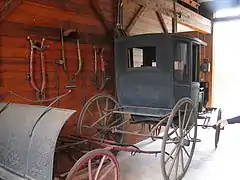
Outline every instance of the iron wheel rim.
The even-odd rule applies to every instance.
[[[182,98],[177,102],[172,111],[169,117],[167,125],[166,125],[164,134],[162,142],[161,164],[162,174],[165,180],[171,180],[171,175],[173,168],[173,166],[177,166],[175,168],[175,172],[177,172],[177,174],[175,173],[176,178],[175,176],[174,180],[181,180],[185,175],[190,165],[195,149],[196,142],[197,136],[197,111],[195,106],[193,102],[190,98]],[[171,164],[170,171],[170,175],[168,170],[168,173],[166,167],[167,162],[165,162],[166,154],[165,155],[166,149],[166,145],[171,143],[166,143],[169,139],[169,134],[168,132],[173,124],[174,117],[176,117],[176,113],[180,112],[179,109],[186,103],[191,105],[192,109],[190,113],[188,120],[181,125],[179,126],[182,126],[183,130],[185,130],[184,134],[182,136],[183,131],[180,131],[179,141],[178,145],[177,142],[175,146],[173,149],[169,154],[171,155],[167,157],[167,161],[171,158],[173,159],[173,163]],[[194,130],[194,137],[189,139],[189,142],[192,143],[191,150],[190,148],[190,153],[187,153],[187,151],[185,145],[181,145],[180,141],[185,142],[186,137],[191,130]],[[180,170],[179,165],[182,166],[182,174],[181,172],[179,176],[178,174],[179,168]],[[187,154],[187,161],[188,162],[184,163],[184,151],[185,153],[185,157]],[[177,152],[175,158],[172,157],[173,153],[175,153],[175,151]],[[189,119],[191,119],[191,124],[190,129],[188,126],[190,121]],[[181,161],[182,163],[180,165],[180,155],[181,157]],[[186,108],[184,112],[185,115],[186,114]],[[179,128],[177,126],[176,133]],[[185,120],[186,116],[184,115],[184,120]]]

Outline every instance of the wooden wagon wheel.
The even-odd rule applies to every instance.
[[[221,128],[220,126],[221,126],[219,123],[217,126],[216,124],[215,138],[215,148],[217,148],[219,140]],[[218,111],[217,122],[220,120],[221,120],[222,116],[222,112],[220,108]]]
[[[118,109],[120,107],[118,102],[111,95],[105,94],[99,94],[94,96],[90,99],[88,101],[84,106],[80,114],[77,124],[77,133],[79,136],[83,135],[85,136],[108,140],[112,141],[120,145],[123,141],[123,134],[119,133],[113,133],[111,128],[117,126],[117,129],[122,130],[123,130],[123,125],[120,124],[123,122],[123,115],[121,114],[115,114],[111,113],[114,109]],[[119,152],[115,150],[112,151],[115,155]],[[105,117],[99,121],[100,118],[104,116],[105,115]]]
[[[74,165],[69,172],[66,178],[66,180],[76,180],[80,179],[89,180],[102,180],[106,179],[117,180],[119,179],[119,165],[117,160],[115,156],[109,151],[105,149],[96,149],[94,150],[89,152],[82,156]]]
[[[193,102],[190,98],[182,98],[177,102],[170,115],[166,126],[164,135],[162,143],[161,164],[162,173],[165,180],[181,180],[184,176],[191,162],[195,148],[197,133],[197,113],[196,108]],[[171,137],[168,132],[171,128],[175,129],[175,133]],[[166,151],[170,152],[170,156],[166,156],[165,153]],[[193,137],[190,137],[192,133]]]

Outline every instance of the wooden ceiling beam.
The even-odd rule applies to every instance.
[[[22,4],[22,0],[11,0],[7,2],[6,2],[2,8],[1,6],[0,13],[0,25],[14,10]]]
[[[133,16],[129,23],[127,25],[125,29],[125,32],[126,30],[129,34],[130,33],[132,29],[135,25],[138,20],[141,16],[145,10],[147,6],[144,6],[140,5],[136,12]]]
[[[111,31],[112,29],[111,23],[107,21],[107,20],[104,15],[101,9],[99,4],[99,0],[90,0],[90,3],[93,10],[95,14],[100,21],[107,33]]]
[[[192,7],[196,9],[199,9],[200,5],[199,3],[193,0],[180,0],[183,2],[186,4],[187,4]]]
[[[177,22],[194,30],[205,34],[211,34],[212,30],[212,22],[208,19],[179,4],[180,3],[176,3],[176,12],[178,16],[177,17]],[[147,8],[152,10],[155,11],[159,11],[168,16],[174,18],[173,1],[171,0],[126,0],[127,2],[131,2],[140,5],[147,6]]]
[[[168,29],[163,17],[161,12],[157,11],[156,10],[156,14],[159,22],[161,26],[164,33],[168,33]]]

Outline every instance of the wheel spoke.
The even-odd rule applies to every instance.
[[[178,129],[174,124],[173,122],[172,125],[175,133],[177,136],[178,138],[179,136],[177,131]]]
[[[190,155],[184,146],[182,146],[183,150],[184,150],[188,157],[190,157]]]
[[[182,133],[180,132],[182,131],[181,124],[181,113],[179,108],[178,113],[178,122],[179,120],[178,124],[179,122],[178,128],[179,126],[180,138]],[[184,122],[183,120],[182,123]]]
[[[90,110],[88,108],[87,111],[91,116],[94,116]]]
[[[106,98],[106,103],[105,107],[104,112],[108,112],[108,98]],[[105,117],[104,122],[105,127],[107,122],[107,117]]]
[[[77,176],[73,179],[76,180],[82,180]]]
[[[191,118],[193,111],[193,109],[192,109],[188,118],[188,120],[185,127],[183,131],[186,131],[187,128]]]
[[[186,117],[187,110],[188,106],[188,104],[186,104],[184,114],[182,126],[182,129],[184,129],[184,124]]]
[[[176,145],[168,156],[167,161],[166,159],[165,163],[165,165],[168,161],[172,156],[175,151],[179,146],[180,145]]]
[[[104,149],[95,149],[85,154],[79,159],[77,161],[73,166],[67,175],[66,180],[74,180],[74,179],[78,180],[82,179],[93,180],[99,180],[108,179],[111,177],[112,180],[118,180],[119,172],[119,166],[116,158],[113,153],[108,150]],[[110,174],[111,170],[113,170],[114,168],[114,174],[112,173]]]
[[[105,178],[106,176],[111,170],[117,168],[113,165],[115,164],[109,164],[111,165],[108,169],[98,180],[103,180],[104,176]]]
[[[89,159],[88,164],[88,168],[89,180],[93,180],[92,171],[92,163],[91,159]]]
[[[170,169],[168,173],[168,177],[170,177],[170,175],[174,166],[174,165],[176,161],[176,159],[179,153],[180,147],[179,145],[175,155],[173,159],[173,163],[171,165]]]
[[[99,174],[101,170],[103,164],[106,157],[107,156],[103,156],[101,160],[100,164],[95,175],[95,176],[94,180],[97,180]]]
[[[182,146],[180,152],[181,150],[181,160],[182,170],[184,173],[184,164],[183,151]]]
[[[186,137],[186,136],[192,129],[195,125],[193,125],[184,133],[183,138]]]
[[[116,110],[116,103],[113,108],[113,109],[108,110],[108,112],[112,112],[115,108]],[[111,118],[114,113],[111,113],[108,118],[108,120],[111,120]],[[110,124],[109,126],[111,126]]]
[[[97,107],[100,119],[102,116],[102,112],[101,114],[100,106],[98,100],[96,100]]]
[[[109,133],[108,134],[109,139],[110,137],[115,143],[116,140],[111,132]]]
[[[178,153],[176,159],[177,157],[176,168],[175,175],[175,179],[177,179],[178,171],[179,161],[179,157],[181,149],[181,147],[180,145]]]
[[[123,118],[121,117],[119,118],[118,118],[109,125],[107,126],[111,128],[111,126],[112,126],[120,120]]]

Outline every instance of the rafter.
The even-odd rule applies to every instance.
[[[211,34],[212,24],[210,20],[202,16],[183,6],[178,3],[176,3],[176,12],[178,16],[177,17],[177,22],[185,26],[189,27],[194,30],[205,34]],[[148,8],[154,11],[159,11],[168,16],[174,18],[173,1],[171,0],[126,0],[127,2],[131,2],[135,3],[139,5],[147,6]]]
[[[144,6],[140,5],[138,9],[135,14],[134,14],[132,18],[128,24],[125,29],[125,31],[130,32],[131,32],[132,29],[135,25],[137,21],[141,16],[142,14],[145,10],[147,6]]]
[[[0,10],[0,25],[14,10],[22,4],[22,0],[9,0],[9,1],[5,3],[5,4]]]
[[[99,2],[98,0],[90,0],[90,3],[94,11],[94,12],[98,18],[101,22],[106,31],[107,32],[111,31],[112,28],[110,24],[105,17],[100,7]]]
[[[156,10],[156,14],[159,22],[162,28],[164,33],[168,33],[168,29],[163,17],[161,12],[157,11]]]

